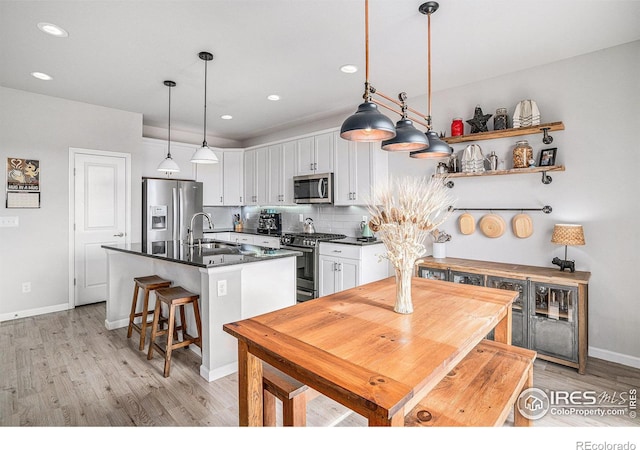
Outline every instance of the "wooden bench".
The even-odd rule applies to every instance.
[[[530,426],[532,422],[521,414],[515,404],[520,394],[524,389],[532,387],[533,377],[533,363],[537,352],[491,341],[484,340],[473,350],[431,391],[405,416],[405,426],[502,426],[513,408],[514,414],[514,426]]]
[[[263,362],[263,422],[264,426],[276,426],[276,398],[282,401],[283,409],[283,426],[306,426],[306,406],[308,401],[318,396],[319,393],[284,373]]]

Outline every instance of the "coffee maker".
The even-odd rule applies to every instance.
[[[258,222],[257,232],[262,234],[281,235],[281,214],[276,212],[273,210],[262,210],[259,217]]]

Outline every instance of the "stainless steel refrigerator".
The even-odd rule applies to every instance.
[[[187,231],[192,217],[196,212],[203,212],[203,189],[202,182],[187,180],[178,180],[147,178],[143,178],[142,185],[143,198],[142,207],[142,221],[143,225],[142,236],[142,243],[146,251],[151,250],[153,254],[166,255],[167,250],[166,245],[167,241],[187,241]],[[194,219],[193,235],[196,239],[202,237],[202,217]]]

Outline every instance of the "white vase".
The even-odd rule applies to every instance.
[[[446,244],[444,243],[433,243],[433,251],[432,253],[434,258],[439,259],[446,258]]]

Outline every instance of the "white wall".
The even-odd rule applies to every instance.
[[[568,247],[568,258],[576,260],[576,269],[592,272],[589,290],[589,343],[591,355],[640,367],[640,315],[637,277],[640,264],[640,214],[638,198],[640,191],[638,131],[640,127],[640,41],[474,84],[437,93],[433,97],[433,116],[436,130],[446,130],[449,136],[451,117],[471,118],[477,103],[485,113],[494,113],[497,107],[506,106],[511,116],[519,100],[530,98],[536,100],[544,122],[563,121],[566,130],[551,133],[554,139],[551,145],[542,144],[542,134],[525,136],[533,147],[536,159],[541,148],[558,147],[557,162],[566,166],[566,172],[550,173],[554,181],[549,185],[542,185],[539,174],[457,179],[452,191],[458,199],[457,207],[539,207],[550,204],[554,211],[549,215],[533,211],[534,233],[529,239],[518,239],[510,232],[510,221],[517,212],[500,213],[509,226],[509,230],[501,238],[489,239],[478,232],[467,236],[458,233],[456,220],[461,212],[454,214],[442,228],[453,235],[447,246],[447,256],[555,267],[550,262],[554,256],[564,257],[564,247],[549,243],[554,223],[578,223],[584,226],[586,242],[585,247]],[[412,160],[405,155],[393,154],[389,160],[391,174],[433,174],[434,162]],[[478,141],[485,155],[493,150],[510,161],[512,148],[518,137],[498,140]],[[464,150],[465,144],[453,145],[456,151]],[[471,212],[479,220],[483,212]]]
[[[64,308],[69,302],[69,271],[68,267],[69,237],[69,147],[128,153],[132,153],[132,210],[138,212],[141,206],[140,168],[135,154],[140,148],[142,136],[142,115],[0,87],[0,161],[4,166],[8,157],[39,159],[40,163],[41,209],[6,209],[4,197],[0,209],[0,216],[18,216],[19,228],[0,228],[0,318],[29,315]],[[140,213],[132,215],[132,242],[140,239]],[[21,284],[28,281],[32,282],[32,292],[22,293]],[[1,179],[6,183],[6,175]]]

